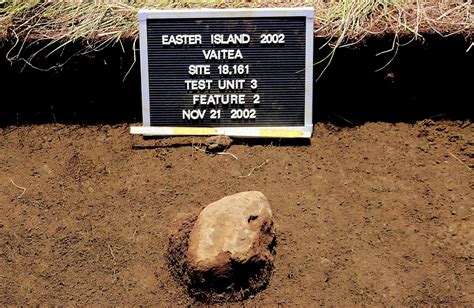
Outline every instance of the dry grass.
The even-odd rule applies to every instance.
[[[123,39],[136,40],[138,32],[136,14],[140,8],[183,8],[278,7],[312,6],[316,9],[315,24],[315,35],[327,38],[327,43],[334,49],[354,44],[368,36],[390,34],[397,38],[401,36],[409,36],[415,39],[421,39],[425,33],[437,33],[442,36],[459,34],[471,39],[473,31],[473,12],[471,0],[342,0],[338,1],[316,0],[312,1],[294,0],[285,1],[279,0],[232,1],[228,0],[205,0],[119,1],[20,1],[0,0],[0,36],[14,41],[15,46],[9,54],[10,61],[20,59],[26,48],[31,48],[31,42],[45,41],[41,48],[29,53],[26,62],[39,55],[47,56],[59,50],[66,45],[79,40],[86,43],[85,52],[93,52],[111,44],[120,43]],[[331,52],[326,59],[331,59],[335,52]]]

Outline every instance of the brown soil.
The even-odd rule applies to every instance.
[[[211,155],[195,149],[201,138],[170,138],[158,140],[144,140],[129,135],[127,126],[100,126],[44,125],[0,128],[0,304],[28,303],[75,304],[190,304],[194,301],[173,278],[166,264],[168,232],[177,213],[189,213],[224,196],[246,190],[261,190],[272,204],[278,242],[274,273],[267,288],[243,303],[250,305],[275,304],[378,304],[395,305],[474,303],[473,266],[474,223],[473,208],[474,129],[472,123],[457,121],[425,121],[414,124],[367,123],[350,129],[318,124],[310,145],[273,142],[268,144],[235,143],[226,151],[235,155]]]

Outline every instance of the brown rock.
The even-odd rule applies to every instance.
[[[274,239],[274,234],[261,233],[268,230],[264,227],[272,224],[272,212],[267,199],[260,191],[249,191],[226,197],[208,205],[200,214],[193,228],[190,236],[188,252],[190,264],[197,268],[204,270],[225,266],[230,260],[241,263],[246,263],[253,259],[268,259],[272,257],[267,245]]]
[[[187,286],[192,295],[203,301],[212,302],[227,300],[241,300],[265,287],[271,276],[275,252],[274,250],[276,241],[272,218],[272,212],[267,199],[261,192],[253,191],[239,193],[223,198],[205,207],[198,216],[190,232],[179,232],[189,239],[184,244],[170,242],[169,256],[172,263],[181,268],[181,279]],[[186,261],[182,262],[181,257],[175,258],[183,251],[174,247],[187,247]]]

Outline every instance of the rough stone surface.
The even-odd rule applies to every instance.
[[[182,223],[170,237],[170,244],[168,253],[172,269],[187,286],[190,293],[202,301],[211,302],[230,300],[241,300],[262,289],[268,284],[273,268],[276,241],[272,218],[272,212],[268,201],[262,193],[257,191],[247,191],[223,198],[206,206],[196,218],[191,217]]]
[[[204,270],[216,267],[223,267],[231,260],[235,262],[246,263],[253,259],[268,259],[272,257],[267,245],[273,240],[274,234],[262,233],[267,230],[263,227],[272,223],[272,211],[266,198],[261,192],[249,191],[229,196],[208,205],[200,214],[191,232],[188,251],[190,264],[195,267]]]

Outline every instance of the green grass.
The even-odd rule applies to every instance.
[[[312,1],[296,0],[257,0],[253,1],[208,0],[116,1],[22,1],[0,0],[0,36],[14,42],[15,46],[9,54],[10,61],[20,59],[25,52],[25,46],[28,42],[43,40],[48,42],[47,46],[28,55],[27,62],[37,56],[48,56],[70,43],[80,40],[85,43],[85,52],[93,52],[126,39],[136,40],[138,33],[137,13],[140,8],[173,9],[198,8],[275,7],[313,6],[316,10],[315,23],[315,35],[326,38],[332,50],[324,60],[330,62],[337,48],[346,47],[357,43],[368,36],[391,34],[396,42],[401,35],[410,36],[414,39],[422,38],[423,34],[433,32],[445,36],[461,33],[472,39],[473,21],[470,1],[462,0],[346,0],[335,1],[316,0]]]

